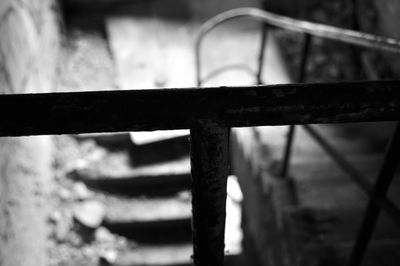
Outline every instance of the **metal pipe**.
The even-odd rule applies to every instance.
[[[356,79],[365,79],[363,75],[367,75],[367,73],[363,73],[366,71],[362,68],[363,64],[362,59],[363,53],[362,49],[357,49],[357,47],[351,46],[350,49],[353,63],[355,71]],[[351,6],[352,18],[352,29],[356,31],[360,31],[361,30],[359,21],[358,10],[359,5],[358,0],[352,0],[350,4]]]
[[[386,152],[384,161],[379,174],[370,199],[365,216],[353,249],[348,265],[353,266],[357,266],[361,265],[366,251],[373,234],[381,209],[382,208],[374,203],[374,199],[384,199],[392,181],[400,159],[400,123],[398,123],[395,130],[391,141]]]
[[[258,84],[260,85],[263,84],[262,77],[262,75],[264,67],[264,61],[266,46],[268,38],[268,25],[264,23],[262,25],[261,34],[260,53],[259,51],[257,73],[256,75],[257,83]]]
[[[210,121],[199,121],[191,129],[191,160],[192,182],[192,204],[193,212],[192,227],[193,233],[194,253],[193,257],[195,266],[224,266],[224,237],[226,210],[226,191],[228,172],[228,157],[229,129]]]
[[[304,40],[302,48],[298,74],[297,80],[300,84],[306,80],[306,68],[308,63],[310,47],[311,46],[312,36],[308,34],[304,34]],[[289,170],[292,147],[294,143],[295,132],[296,126],[292,124],[289,128],[284,154],[281,173],[280,175],[282,178],[286,178]]]
[[[299,68],[298,75],[296,79],[298,83],[302,83],[306,81],[307,75],[307,68],[310,50],[312,43],[312,36],[309,34],[304,34],[304,40],[301,53],[301,56]]]
[[[195,55],[195,69],[196,81],[196,85],[197,87],[201,87],[202,83],[201,70],[201,63],[200,46],[196,46]]]
[[[360,28],[360,23],[358,10],[359,6],[358,0],[353,0],[351,1],[352,9],[352,19],[353,29],[357,31],[358,31],[362,28]]]
[[[281,171],[280,176],[282,178],[287,178],[290,166],[290,162],[292,149],[295,135],[295,131],[296,127],[295,125],[290,125],[288,130],[287,137],[285,145],[284,155],[283,158]]]
[[[188,129],[196,120],[213,118],[226,127],[240,127],[276,125],[387,121],[400,121],[400,81],[369,81],[362,82],[327,83],[309,84],[288,84],[268,86],[228,87],[219,87],[199,89],[193,88],[87,92],[0,95],[0,113],[10,114],[0,122],[0,136],[11,136],[90,133],[179,129]]]
[[[248,17],[252,19],[260,21],[269,25],[293,31],[305,33],[315,36],[364,47],[398,53],[400,53],[400,40],[366,33],[353,30],[345,29],[332,26],[295,19],[254,8],[237,8],[222,13],[212,18],[202,25],[200,32],[195,42],[195,46],[196,54],[200,52],[201,43],[205,35],[214,28],[220,24],[227,21],[242,17]]]
[[[202,42],[207,33],[220,24],[227,21],[242,17],[248,17],[263,22],[265,26],[263,31],[262,42],[266,43],[266,32],[265,28],[269,26],[274,26],[288,30],[299,32],[350,44],[363,47],[391,52],[400,53],[400,40],[366,33],[355,30],[350,30],[322,24],[310,22],[279,15],[256,8],[239,8],[224,12],[212,18],[201,26],[200,32],[195,41],[195,54],[196,72],[197,86],[201,85],[201,60],[200,55]],[[264,49],[262,45],[259,57],[259,73],[257,77],[259,85],[261,83],[261,76],[263,65]],[[353,25],[358,29],[359,23],[355,21],[359,18],[354,18]],[[353,15],[357,12],[353,7]],[[354,1],[354,5],[358,4]]]

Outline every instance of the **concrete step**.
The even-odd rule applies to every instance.
[[[94,134],[81,134],[73,136],[78,140],[81,141],[90,140],[94,140],[98,145],[106,148],[112,150],[125,150],[130,148],[133,144],[130,137],[129,133],[98,133]]]
[[[188,156],[190,152],[189,134],[189,130],[174,130],[172,131],[139,132],[131,132],[130,137],[134,144],[130,152],[131,162],[137,166],[151,164],[173,160],[183,157]]]
[[[327,209],[321,209],[308,206],[299,206],[286,210],[284,213],[285,226],[288,238],[300,245],[307,243],[317,243],[321,241],[330,245],[340,243],[353,242],[357,236],[362,221],[365,213],[365,208],[357,209],[342,207]],[[375,241],[382,241],[395,240],[400,238],[400,229],[387,214],[381,213],[373,238]]]
[[[381,153],[385,151],[386,145],[392,134],[394,126],[394,122],[380,122],[368,123],[364,122],[364,123],[331,124],[321,125],[313,125],[313,127],[333,145],[337,149],[346,153]]]
[[[170,195],[189,188],[191,182],[189,157],[178,160],[139,167],[135,168],[125,164],[122,168],[118,164],[107,167],[103,167],[99,169],[98,165],[103,163],[107,165],[106,158],[82,168],[75,168],[69,173],[69,177],[83,182],[92,188],[110,193],[116,194],[133,196],[144,195]]]
[[[384,144],[388,137],[381,139],[379,144],[369,138],[366,134],[366,123],[354,123],[352,124],[336,124],[316,125],[312,125],[315,130],[322,136],[338,151],[344,154],[354,155],[358,154],[383,153],[385,148]],[[306,154],[320,156],[320,154],[325,152],[306,130],[299,125],[296,137],[297,142],[295,152],[300,156]],[[354,130],[350,130],[350,125],[355,128],[359,128],[359,131]],[[376,127],[380,127],[379,123]]]
[[[149,198],[145,197],[133,198],[106,196],[106,215],[105,219],[110,223],[119,222],[136,222],[159,221],[181,218],[191,217],[191,196],[189,190],[172,197],[167,197]]]
[[[116,16],[129,17],[133,16],[142,17],[148,17],[156,14],[157,16],[170,19],[186,19],[192,16],[192,6],[188,1],[184,0],[143,1],[117,0],[61,0],[67,26],[80,28],[89,27],[92,31],[94,26],[104,25],[106,19],[110,16]],[[132,50],[136,50],[133,47]]]
[[[291,257],[294,258],[293,264],[300,261],[300,265],[347,265],[349,261],[352,251],[354,245],[354,241],[329,242],[322,238],[310,238],[293,246],[288,245],[291,253]],[[399,255],[400,242],[398,238],[388,239],[380,240],[372,239],[365,254],[363,264],[365,266],[371,266],[380,265],[393,266],[397,265],[400,258]]]
[[[363,142],[364,149],[369,149],[376,152],[384,152],[387,143],[393,133],[396,122],[365,122],[361,123],[355,123],[341,124],[337,125],[335,131],[335,135],[339,137],[344,137],[348,139],[353,142],[355,141],[359,141]]]
[[[184,137],[188,138],[190,133],[189,130],[167,130],[169,131],[163,130],[165,131],[140,132],[130,132],[130,137],[132,141],[135,145],[142,145],[149,144],[155,142],[163,141],[180,137]]]
[[[103,224],[107,229],[114,233],[128,238],[140,243],[181,243],[190,241],[192,237],[191,232],[191,217],[185,217],[183,218],[178,218],[166,220],[144,221],[109,221],[105,220]]]
[[[306,157],[293,162],[291,174],[293,181],[298,202],[298,206],[288,210],[285,215],[286,222],[287,238],[298,247],[306,247],[301,256],[308,256],[306,249],[317,249],[316,256],[323,253],[320,247],[335,247],[341,243],[353,243],[357,235],[364,216],[368,198],[363,190],[359,187],[334,163],[329,159],[315,159]],[[379,171],[382,161],[382,154],[364,154],[362,155],[347,155],[348,160],[373,184]],[[373,241],[385,242],[400,239],[400,229],[386,213],[382,212],[373,236]],[[396,203],[400,204],[400,174],[397,173],[387,196]]]
[[[184,244],[180,245],[174,245],[152,246],[141,246],[128,251],[118,253],[114,260],[109,261],[106,265],[119,266],[188,266],[193,265],[192,255],[193,253],[193,246],[190,244]],[[240,265],[242,259],[240,254],[225,254],[225,265],[232,266]]]
[[[265,239],[272,238],[279,236],[279,240],[285,240],[283,246],[287,252],[285,259],[291,260],[287,265],[342,265],[346,263],[336,263],[335,259],[338,254],[335,250],[336,244],[347,243],[354,241],[364,214],[367,198],[362,190],[346,175],[302,128],[298,127],[290,172],[294,185],[278,178],[276,174],[269,175],[262,172],[266,171],[279,174],[279,166],[276,171],[271,171],[274,161],[282,161],[282,148],[286,138],[287,127],[259,127],[246,129],[234,129],[232,136],[234,155],[232,161],[234,172],[238,176],[245,195],[244,201],[245,221],[244,225],[247,235],[248,242],[256,246],[257,250],[269,250],[272,255],[274,249],[264,244]],[[380,149],[371,148],[364,142],[351,139],[334,132],[341,127],[337,124],[337,128],[326,126],[322,130],[336,148],[344,152],[343,155],[373,183],[381,165],[383,156]],[[374,241],[391,241],[400,237],[399,230],[389,217],[382,213],[380,217],[378,227],[374,235]],[[391,199],[399,204],[399,175],[398,172],[389,193]],[[282,230],[266,227],[264,221],[269,220],[277,219],[277,229],[284,225]],[[263,215],[258,219],[252,219],[264,211],[270,209],[269,215]],[[267,263],[276,257],[270,255],[262,259]],[[296,204],[300,205],[293,209],[285,210]],[[265,180],[265,183],[255,182],[256,179]],[[297,201],[292,199],[292,193],[297,197]],[[275,185],[282,181],[283,186]],[[260,254],[269,254],[265,252]]]
[[[337,208],[341,206],[348,208],[364,208],[367,201],[366,193],[341,169],[329,158],[317,160],[310,160],[310,158],[305,158],[301,160],[296,160],[292,163],[291,170],[291,175],[294,181],[298,200],[300,205],[311,206],[324,209]],[[355,155],[347,156],[347,158],[361,174],[365,176],[371,184],[375,183],[383,158],[382,154],[369,154],[365,155]],[[398,171],[389,190],[388,197],[400,204],[400,174]]]
[[[398,266],[400,259],[400,253],[398,252],[400,248],[400,243],[399,238],[395,240],[377,241],[375,240],[370,242],[368,248],[367,252],[364,257],[363,266],[374,266],[378,265],[393,266]],[[337,264],[335,265],[346,265],[351,254],[353,246],[353,244],[345,243],[336,246],[335,249]]]
[[[106,213],[103,225],[112,232],[129,238],[135,240],[136,242],[151,243],[183,242],[191,240],[191,199],[188,191],[183,198],[178,196],[166,198],[128,198],[112,197],[108,196],[106,199]]]
[[[103,200],[105,202],[106,210],[104,221],[104,226],[113,232],[133,239],[140,242],[170,242],[189,241],[191,238],[191,228],[190,223],[192,212],[191,199],[191,195],[189,191],[184,191],[180,193],[169,197],[139,197],[131,198],[106,195]],[[225,242],[227,251],[235,253],[239,253],[241,249],[241,242],[242,236],[240,227],[241,221],[241,192],[235,177],[231,176],[228,179],[226,209],[226,215]]]
[[[356,238],[359,231],[360,224],[364,215],[362,210],[343,209],[329,210],[323,210],[308,208],[298,207],[288,211],[283,215],[285,241],[291,258],[296,258],[302,262],[302,265],[323,265],[327,262],[331,265],[346,265],[350,255]],[[400,234],[400,228],[384,215],[381,215],[366,255],[365,265],[394,265],[394,259],[398,258],[398,253]],[[378,263],[381,259],[382,263]]]
[[[189,141],[189,130],[171,130],[167,131],[139,132],[115,133],[89,134],[82,134],[74,136],[80,141],[91,140],[95,141],[97,145],[101,146],[112,151],[124,150],[129,151],[131,162],[135,165],[142,165],[171,160],[188,155],[190,150]]]
[[[358,123],[356,124],[346,124],[312,125],[338,152],[340,152],[345,156],[372,154],[379,154],[384,152],[384,148],[390,132],[387,132],[377,139],[371,138],[372,133],[366,133],[370,127],[374,125],[379,128],[382,123],[376,123],[371,125],[371,123]],[[276,126],[274,127],[259,127],[252,129],[257,135],[259,139],[254,140],[260,143],[259,146],[263,147],[267,152],[266,156],[271,159],[270,161],[275,162],[278,172],[282,161],[284,148],[286,144],[286,139],[288,131],[288,126]],[[291,159],[292,162],[306,160],[321,160],[319,159],[330,160],[329,156],[322,148],[300,125],[296,127],[295,141],[293,147]],[[386,132],[390,130],[388,123],[384,124]],[[242,145],[249,145],[244,140]]]
[[[152,246],[141,246],[134,249],[117,254],[115,260],[110,262],[110,265],[115,266],[182,266],[187,266],[192,265],[191,257],[193,253],[193,249],[192,245],[188,244],[181,245],[174,245]]]

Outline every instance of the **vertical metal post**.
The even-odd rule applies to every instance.
[[[266,46],[268,38],[268,30],[269,26],[266,24],[264,24],[260,27],[262,27],[260,49],[258,60],[258,69],[256,79],[257,77],[257,83],[258,85],[262,85],[263,83],[262,78],[262,74],[264,67],[264,61]]]
[[[226,190],[228,171],[228,157],[229,129],[210,121],[201,121],[191,128],[191,162],[192,184],[192,206],[193,217],[192,224],[194,248],[194,253],[193,257],[195,266],[224,266],[224,243],[226,208]]]
[[[285,147],[284,154],[281,171],[280,176],[282,178],[287,178],[289,169],[291,154],[292,149],[294,140],[295,133],[295,129],[296,129],[295,125],[290,125],[289,128]]]
[[[298,82],[300,83],[305,81],[306,77],[306,69],[308,61],[309,53],[311,42],[311,35],[309,34],[304,34],[304,41],[301,54],[301,58],[298,72],[297,81]],[[286,178],[288,174],[290,162],[291,152],[294,140],[295,132],[295,125],[291,125],[289,128],[284,154],[281,173],[280,175],[282,178]]]
[[[395,130],[390,144],[389,145],[385,155],[384,161],[377,179],[372,196],[377,199],[381,199],[385,197],[398,165],[400,157],[400,123],[398,123]],[[350,266],[357,266],[361,265],[366,251],[373,234],[381,209],[372,199],[370,199],[367,210],[352,252],[349,263]]]
[[[358,12],[359,5],[358,0],[353,0],[351,1],[352,9],[352,24],[354,30],[359,31],[360,29],[360,24]]]
[[[352,59],[356,70],[355,75],[356,73],[356,79],[365,79],[364,74],[365,70],[363,69],[362,58],[363,50],[358,47],[352,46],[350,46],[350,50],[353,58]],[[356,31],[360,31],[361,29],[359,13],[359,1],[357,0],[352,0],[351,3],[351,10],[352,16],[351,21],[352,25],[352,29]]]
[[[359,31],[360,29],[360,16],[358,15],[358,11],[359,5],[358,0],[351,0],[351,8],[352,18],[353,30],[355,30]]]
[[[306,68],[308,63],[310,47],[311,45],[312,37],[311,35],[306,33],[305,35],[304,33],[304,40],[302,48],[300,62],[299,66],[298,75],[296,78],[298,83],[301,83],[305,81],[307,76],[306,73],[307,73]]]
[[[262,74],[264,66],[264,61],[266,46],[268,38],[268,31],[269,27],[270,26],[265,23],[264,23],[260,26],[262,27],[261,32],[261,38],[260,49],[258,57],[258,69],[256,79],[257,77],[257,82],[258,86],[263,84],[262,79]],[[263,0],[265,1],[262,1],[262,8],[263,10],[267,10],[267,0]]]

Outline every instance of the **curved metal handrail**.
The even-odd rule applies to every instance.
[[[195,43],[196,69],[196,73],[198,84],[201,79],[200,60],[200,52],[202,41],[206,34],[221,23],[242,17],[248,17],[267,24],[277,27],[297,32],[308,34],[319,37],[363,47],[379,50],[397,53],[400,53],[400,40],[371,34],[332,26],[296,19],[280,15],[254,8],[237,8],[222,13],[210,19],[201,26],[199,35],[197,37]]]

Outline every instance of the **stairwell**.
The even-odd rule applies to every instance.
[[[81,243],[72,243],[73,249],[79,249],[93,259],[80,259],[84,264],[125,266],[132,265],[157,265],[174,266],[192,265],[191,195],[190,186],[189,130],[138,132],[124,132],[113,134],[87,134],[61,137],[69,144],[73,143],[77,150],[90,150],[74,156],[74,160],[60,174],[60,179],[67,178],[73,194],[84,194],[71,200],[72,231],[77,232],[83,239]],[[93,22],[79,15],[68,22],[69,32],[64,57],[64,64],[60,90],[137,89],[195,87],[194,39],[198,31],[199,23],[187,18],[181,18],[172,8],[153,3],[141,4],[127,13],[117,11],[102,13]],[[225,238],[225,265],[242,265],[246,262],[241,251],[241,192],[235,177],[231,176],[228,181],[227,216]],[[221,39],[225,43],[240,36],[236,32]],[[223,49],[220,38],[214,36],[211,42]],[[60,236],[59,242],[71,242],[68,236]],[[240,75],[242,84],[246,83],[247,76]],[[249,33],[247,43],[252,44],[251,36],[256,33]],[[212,63],[225,54],[216,54]],[[62,223],[57,214],[54,223]],[[72,261],[62,263],[74,265]],[[65,148],[61,142],[60,149]]]
[[[97,197],[105,206],[105,213],[101,225],[113,233],[124,237],[135,244],[133,248],[118,253],[113,258],[102,257],[100,262],[113,265],[191,265],[192,246],[191,225],[190,166],[188,155],[188,136],[171,137],[171,132],[158,133],[158,137],[148,142],[137,144],[130,139],[137,137],[133,132],[131,138],[129,133],[122,133],[118,135],[102,135],[76,136],[82,142],[94,140],[100,147],[106,145],[105,152],[97,158],[90,160],[83,160],[69,173],[69,177],[77,182],[82,182],[97,192]],[[240,224],[240,203],[234,200],[232,189],[227,203],[228,213],[226,259],[227,265],[234,265],[239,258],[240,252],[240,239],[234,239]],[[138,161],[133,158],[145,155],[146,161]],[[231,186],[235,186],[235,179],[230,180]]]
[[[330,265],[341,265],[347,256],[358,229],[367,200],[362,191],[348,179],[302,129],[298,131],[289,180],[277,178],[281,163],[283,143],[286,137],[287,127],[234,129],[232,135],[232,173],[237,175],[244,194],[243,205],[243,234],[240,228],[242,209],[240,191],[235,177],[231,177],[228,186],[226,244],[226,265],[320,265],[329,261]],[[90,201],[100,203],[98,221],[78,215],[87,213],[83,203],[74,214],[75,222],[95,233],[104,228],[125,243],[121,249],[117,246],[110,252],[98,252],[96,264],[121,266],[132,265],[191,265],[191,213],[189,140],[187,131],[145,133],[141,132],[72,136],[78,146],[92,145],[93,152],[80,160],[64,174],[76,184],[84,184],[93,193],[89,200],[79,200],[92,208]],[[86,82],[63,82],[65,89],[141,89],[195,86],[194,39],[200,24],[185,16],[184,20],[175,18],[183,14],[160,6],[142,3],[126,9],[120,7],[112,12],[100,12],[94,21],[84,20],[88,25],[79,30],[78,39],[83,41],[76,49],[82,58],[91,53],[94,45],[104,57],[91,56],[96,60],[102,59],[101,68],[83,67],[79,64],[72,66],[85,73]],[[258,24],[240,22],[217,30],[208,36],[204,45],[204,73],[208,73],[223,65],[246,64],[250,66],[250,74],[239,68],[235,68],[210,80],[204,85],[249,85],[257,82],[251,73],[256,71],[261,29]],[[388,136],[387,132],[372,142],[368,139],[356,139],[353,135],[364,135],[370,128],[376,137],[375,129],[379,124],[350,126],[338,125],[318,127],[347,158],[372,180],[376,175],[382,156],[382,147]],[[383,216],[371,247],[370,266],[386,259],[387,265],[394,265],[399,233],[388,218]],[[262,73],[265,83],[272,84],[291,82],[273,33],[268,40],[268,48],[265,57],[266,66]],[[398,179],[390,192],[397,202]],[[100,24],[101,31],[93,34],[90,23]],[[257,255],[244,257],[242,251],[242,234],[244,239],[244,253]],[[82,25],[82,13],[77,19],[78,25]],[[90,36],[87,48],[84,39]]]

